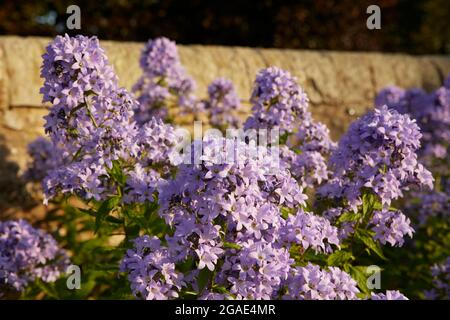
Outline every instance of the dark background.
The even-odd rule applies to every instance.
[[[365,0],[359,1],[339,0],[308,0],[286,1],[264,0],[256,1],[234,0],[148,0],[126,1],[122,0],[100,1],[93,0],[83,1],[75,1],[39,0],[35,1],[3,0],[0,4],[0,34],[51,36],[67,32],[65,24],[67,18],[66,9],[70,4],[77,4],[81,9],[81,33],[97,35],[102,39],[129,41],[144,41],[150,38],[163,35],[183,44],[208,44],[288,48],[379,51],[406,52],[415,54],[432,53],[450,53],[450,0]],[[366,25],[366,8],[373,3],[381,7],[381,30],[367,30]]]

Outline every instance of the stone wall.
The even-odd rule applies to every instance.
[[[213,79],[220,76],[230,78],[235,84],[242,99],[248,99],[254,78],[259,69],[272,65],[287,69],[295,75],[310,97],[312,112],[315,118],[324,122],[331,128],[333,136],[337,138],[346,128],[350,121],[370,108],[376,92],[387,85],[393,84],[403,87],[421,87],[430,90],[440,85],[445,77],[450,71],[450,56],[412,56],[400,54],[358,53],[269,49],[191,45],[179,47],[181,59],[187,70],[197,83],[197,95],[203,98],[206,94],[206,87]],[[26,164],[26,145],[37,136],[42,134],[43,115],[47,113],[39,91],[42,81],[39,76],[41,57],[50,38],[5,36],[0,39],[0,194],[10,193],[14,184],[11,179],[15,179]],[[121,85],[129,90],[140,74],[138,62],[143,43],[100,41],[104,48],[119,77]]]

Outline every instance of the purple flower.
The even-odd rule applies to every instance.
[[[359,291],[354,280],[345,272],[335,267],[330,267],[329,270],[322,270],[319,266],[309,263],[304,267],[300,267],[292,268],[286,283],[286,287],[287,291],[283,298],[285,299],[314,300],[351,300],[358,299],[356,295]]]
[[[167,238],[171,255],[180,260],[191,258],[198,262],[198,269],[207,268],[216,274],[215,282],[229,289],[232,294],[238,298],[253,299],[272,299],[276,294],[282,280],[286,278],[289,267],[293,262],[290,258],[288,250],[289,244],[282,243],[280,235],[284,220],[281,215],[280,206],[291,208],[305,204],[306,197],[297,182],[290,176],[289,171],[282,168],[271,168],[271,149],[264,147],[253,147],[242,142],[220,138],[207,138],[192,145],[198,147],[201,143],[203,151],[199,158],[200,162],[191,164],[180,164],[176,177],[160,188],[159,198],[160,214],[174,230],[174,235]],[[196,286],[197,275],[193,269],[188,276],[192,278],[191,285]],[[235,156],[228,162],[230,154]],[[332,238],[328,233],[324,236]]]
[[[338,231],[336,227],[332,226],[327,219],[304,211],[300,209],[295,215],[289,215],[285,222],[284,226],[282,227],[281,234],[283,241],[300,244],[304,250],[308,249],[310,247],[317,252],[331,252],[332,248],[331,245],[339,246]]]
[[[224,250],[218,247],[215,247],[207,245],[202,245],[200,248],[195,250],[199,258],[199,260],[198,269],[202,269],[206,266],[210,271],[213,271],[217,262],[217,261],[220,256],[224,251]]]
[[[156,118],[152,118],[152,119],[139,128],[138,134],[136,138],[136,142],[139,148],[139,156],[141,163],[145,166],[153,166],[151,165],[166,166],[166,170],[167,170],[171,160],[173,148],[180,142],[182,137],[178,136],[174,128],[170,125],[166,124],[160,119]]]
[[[410,224],[410,219],[405,216],[402,212],[398,211],[374,211],[374,213],[370,223],[373,225],[372,229],[375,233],[374,239],[381,242],[383,244],[389,243],[393,246],[402,246],[404,242],[404,236],[408,234],[411,238],[414,231]]]
[[[61,165],[62,161],[60,151],[54,146],[52,142],[47,139],[43,137],[39,137],[28,145],[28,153],[31,159],[31,163],[29,163],[28,167],[24,175],[24,180],[32,182],[41,182],[47,175],[49,171],[56,168]]]
[[[133,110],[137,108],[138,102],[124,89],[118,87],[117,80],[96,38],[78,36],[74,38],[67,37],[58,37],[47,48],[48,52],[44,56],[44,62],[42,74],[45,78],[44,85],[44,100],[54,103],[46,117],[45,128],[54,146],[58,146],[58,152],[61,156],[59,163],[48,170],[43,183],[46,202],[61,193],[75,194],[84,199],[104,200],[116,192],[118,185],[110,175],[110,170],[116,165],[123,166],[123,174],[128,177],[125,201],[143,201],[153,199],[152,192],[156,191],[159,174],[169,174],[171,169],[168,158],[170,149],[177,143],[173,128],[155,119],[151,119],[147,125],[140,127],[135,124]],[[67,91],[76,91],[78,95],[69,101],[49,97],[63,95]],[[67,72],[67,79],[63,78]]]
[[[281,135],[294,132],[297,124],[303,121],[310,121],[310,114],[307,110],[308,98],[300,86],[296,83],[296,79],[287,72],[279,68],[274,67],[270,67],[259,72],[256,78],[251,98],[252,106],[252,114],[247,120],[243,129],[269,129],[278,128]]]
[[[405,90],[396,86],[390,86],[381,90],[377,95],[374,102],[376,107],[381,107],[385,105],[386,105],[391,108],[394,108],[400,112],[400,110],[403,106],[402,107],[404,96],[405,98]]]
[[[361,203],[361,188],[368,188],[378,195],[384,206],[389,206],[392,200],[397,199],[403,195],[403,191],[415,186],[424,186],[433,187],[433,179],[430,172],[418,162],[416,152],[419,148],[421,135],[417,124],[406,115],[402,115],[393,110],[382,107],[369,113],[352,123],[348,131],[341,139],[338,147],[330,159],[330,165],[333,171],[334,178],[319,191],[322,195],[334,198],[346,198],[349,206],[354,208]]]
[[[131,284],[131,290],[136,297],[147,300],[160,300],[173,299],[178,297],[178,293],[185,284],[183,280],[183,274],[176,270],[174,260],[171,256],[166,248],[162,246],[158,238],[145,235],[134,240],[134,248],[128,250],[126,255],[122,260],[120,266],[120,271],[128,273],[128,279]]]
[[[143,74],[134,86],[132,91],[137,93],[139,103],[134,107],[136,121],[141,125],[149,121],[154,117],[164,119],[169,116],[168,109],[173,107],[174,103],[181,107],[182,111],[195,111],[197,104],[193,92],[195,89],[195,83],[186,73],[181,64],[175,42],[171,41],[166,38],[162,37],[148,41],[143,50],[141,55],[140,62]]]
[[[57,243],[53,237],[41,230],[34,228],[24,220],[13,221],[12,220],[0,222],[0,283],[17,291],[23,291],[29,283],[39,279],[45,282],[55,282],[70,264],[65,251],[59,248]]]
[[[126,183],[126,193],[124,196],[124,202],[129,203],[143,203],[146,201],[150,202],[154,202],[154,194],[157,190],[159,186],[162,181],[159,173],[152,169],[145,170],[140,164],[136,164],[132,171],[128,172],[128,175]]]
[[[109,64],[104,51],[100,46],[97,38],[81,36],[70,37],[66,34],[65,36],[57,36],[54,41],[47,46],[45,54],[43,56],[44,61],[41,71],[41,77],[45,79],[41,92],[44,96],[43,101],[52,103],[54,105],[61,105],[70,110],[83,102],[85,92],[91,91],[98,95],[106,95],[118,85],[118,80]]]
[[[410,89],[406,90],[398,89],[404,93],[395,99],[386,99],[385,104],[390,108],[392,108],[403,114],[409,114],[412,118],[416,119],[423,135],[422,140],[422,146],[419,152],[420,161],[433,169],[433,173],[444,175],[448,174],[448,149],[450,138],[450,89],[448,83],[429,94],[420,89]],[[379,93],[379,97],[384,95],[384,92],[391,90],[388,88]],[[380,98],[375,99],[377,106],[381,106],[377,102]]]
[[[447,221],[450,217],[450,184],[445,190],[441,191],[437,191],[435,190],[428,193],[419,193],[421,194],[414,193],[410,195],[414,197],[420,198],[420,203],[408,203],[405,207],[405,212],[414,212],[418,214],[419,225],[423,226],[428,223],[432,219],[438,219],[443,221]]]
[[[297,153],[293,151],[286,146],[281,146],[280,149],[281,153],[280,155],[283,163],[286,167],[297,180],[302,187],[307,188],[313,188],[328,180],[330,174],[325,157],[317,151],[304,151],[300,153]]]
[[[232,82],[230,80],[223,78],[218,78],[211,83],[208,87],[208,100],[203,102],[204,108],[210,115],[210,122],[213,126],[220,127],[232,127],[237,128],[239,124],[239,118],[233,113],[240,108],[240,99],[236,92]]]
[[[386,293],[371,293],[371,300],[409,300],[408,298],[398,291],[396,290],[387,290]]]
[[[425,291],[425,295],[427,299],[435,300],[439,299],[448,300],[450,299],[450,257],[446,257],[448,258],[444,262],[440,264],[436,264],[431,267],[431,274],[433,278],[433,286],[434,286],[431,290]]]
[[[302,122],[298,128],[296,136],[299,142],[299,149],[305,152],[308,151],[315,151],[319,153],[324,156],[328,156],[331,152],[335,150],[337,146],[335,142],[331,140],[330,135],[329,129],[324,124],[319,122],[315,122],[311,120]]]

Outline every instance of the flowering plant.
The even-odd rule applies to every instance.
[[[44,101],[52,104],[44,126],[49,140],[40,139],[29,146],[33,161],[26,175],[29,180],[42,181],[45,202],[56,208],[46,221],[56,221],[61,230],[57,238],[70,254],[73,263],[83,266],[82,290],[71,292],[64,289],[60,281],[45,287],[53,298],[110,297],[152,299],[196,298],[203,299],[407,299],[401,292],[393,291],[375,292],[368,282],[367,267],[386,260],[383,247],[401,247],[414,230],[408,215],[392,206],[409,191],[433,188],[433,176],[419,160],[421,128],[411,117],[383,104],[354,122],[338,143],[333,142],[325,125],[314,120],[308,108],[308,96],[289,72],[275,67],[263,69],[257,74],[250,100],[252,111],[239,134],[225,137],[209,134],[191,142],[169,123],[171,108],[180,108],[181,112],[208,115],[216,133],[241,124],[234,112],[240,107],[240,101],[230,80],[219,78],[208,87],[208,99],[198,100],[193,94],[194,83],[181,66],[175,44],[164,38],[149,41],[142,52],[141,63],[143,74],[133,89],[138,97],[119,87],[117,78],[96,38],[59,36],[47,47],[42,68]],[[33,277],[17,275],[20,280],[9,280],[18,273],[3,264],[6,249],[1,248],[0,278],[6,285],[23,289],[15,283],[31,281]],[[1,233],[0,238],[10,242],[10,235]],[[32,261],[25,268],[35,268]]]

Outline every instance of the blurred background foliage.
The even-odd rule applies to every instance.
[[[182,44],[209,44],[263,47],[339,50],[405,52],[414,54],[433,53],[441,54],[450,53],[450,1],[446,0],[314,0],[289,0],[285,1],[267,0],[229,0],[225,1],[197,0],[143,0],[129,1],[121,0],[99,1],[50,0],[28,1],[4,0],[0,2],[0,34],[52,36],[66,32],[73,33],[66,29],[66,8],[72,4],[77,4],[81,9],[81,33],[97,35],[102,39],[126,41],[145,41],[156,36],[166,36]],[[378,4],[381,9],[382,30],[367,30],[366,25],[367,14],[365,9],[372,4]]]

